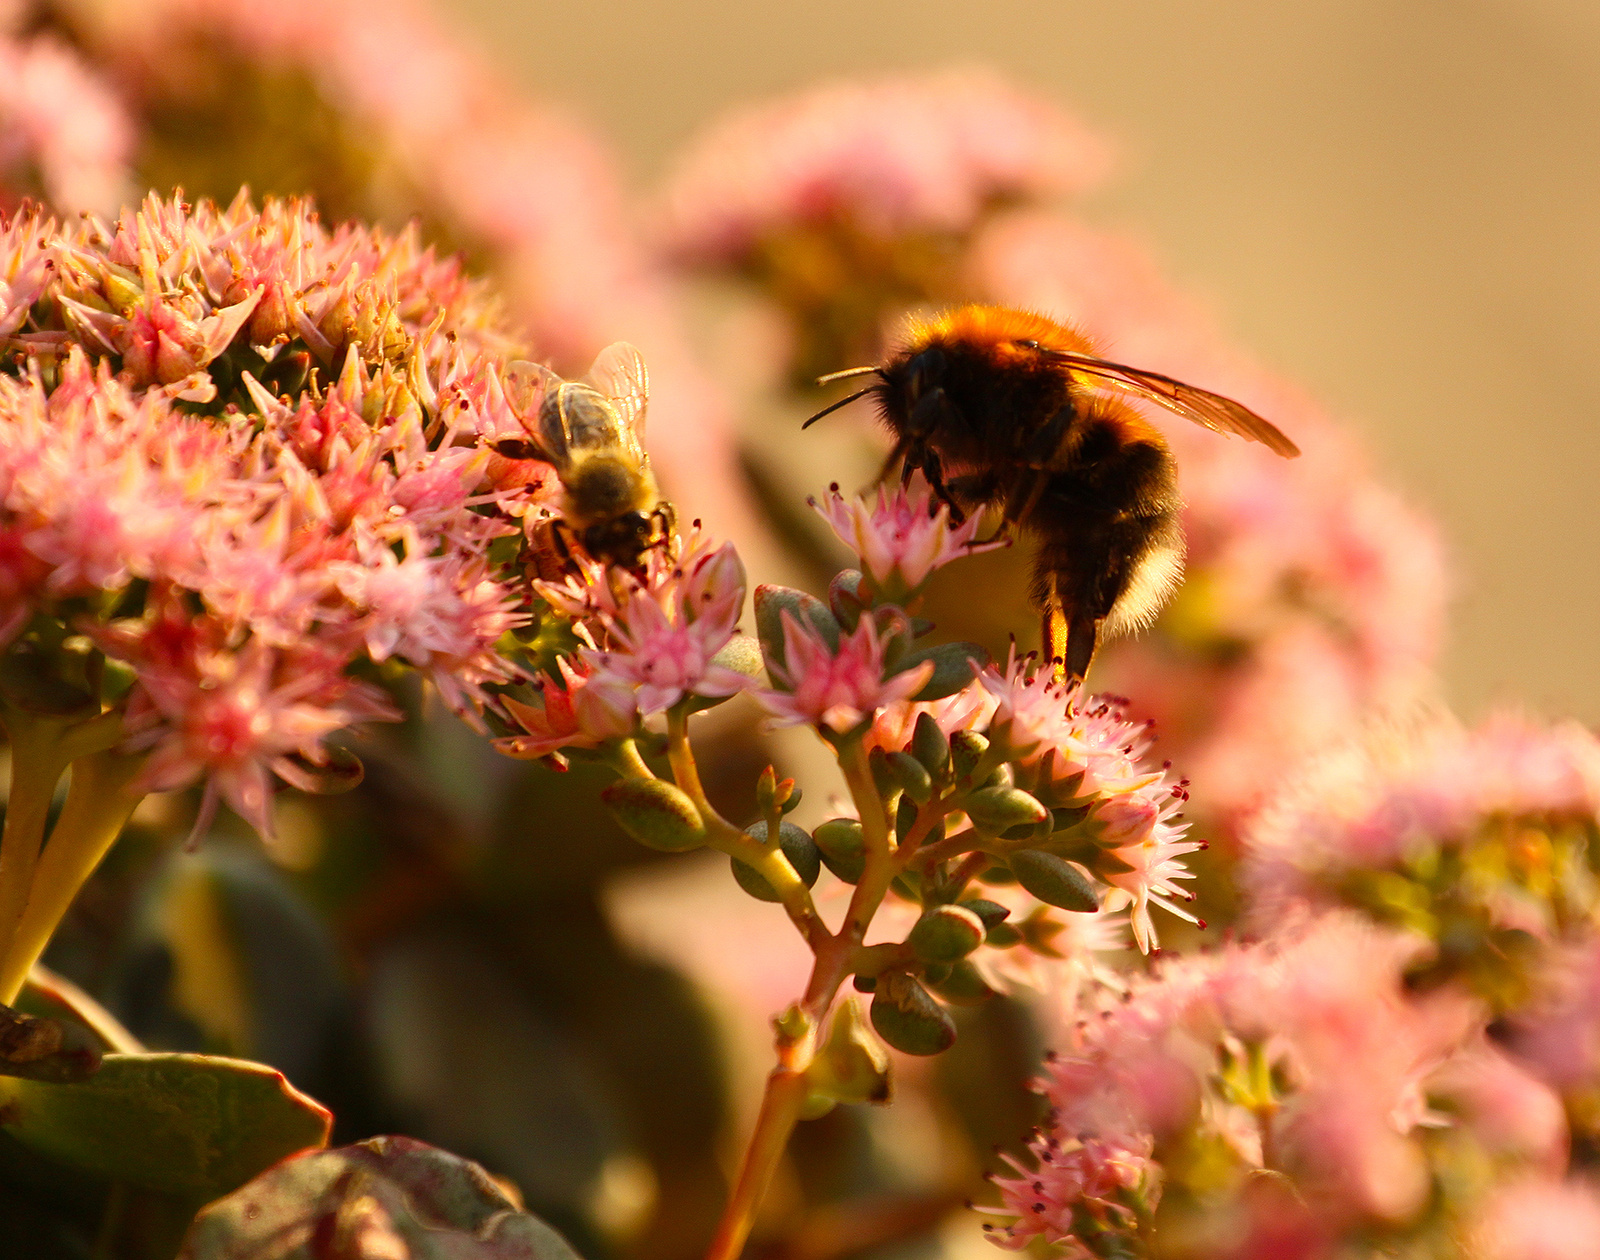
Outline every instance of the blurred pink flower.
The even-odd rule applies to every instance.
[[[1564,1094],[1581,1095],[1593,1090],[1600,1081],[1600,938],[1590,933],[1553,951],[1539,971],[1533,996],[1513,1017],[1508,1042],[1518,1057]]]
[[[1470,849],[1484,840],[1479,830],[1488,826],[1509,847],[1499,880],[1478,880],[1470,887],[1494,922],[1546,937],[1557,930],[1563,911],[1557,900],[1594,901],[1593,878],[1545,854],[1546,841],[1525,842],[1515,833],[1520,825],[1538,835],[1569,822],[1593,827],[1600,818],[1600,741],[1575,722],[1547,726],[1504,714],[1469,732],[1443,717],[1422,717],[1408,724],[1380,725],[1321,758],[1281,789],[1245,832],[1242,880],[1251,893],[1251,920],[1264,925],[1279,921],[1298,902],[1327,905],[1350,872],[1392,869],[1428,853]]]
[[[1600,1238],[1600,1193],[1589,1181],[1575,1178],[1565,1180],[1536,1176],[1504,1183],[1494,1188],[1484,1208],[1470,1224],[1467,1241],[1472,1257],[1484,1260],[1587,1260],[1595,1254],[1596,1240]]]
[[[863,615],[854,632],[841,634],[837,649],[832,648],[808,620],[802,624],[786,610],[780,615],[784,633],[784,665],[769,661],[768,669],[785,688],[756,690],[755,697],[771,715],[774,727],[808,723],[842,736],[869,722],[881,707],[907,700],[925,686],[935,667],[929,660],[885,678],[887,642],[871,615]]]
[[[1050,1166],[1066,1137],[1124,1145],[1161,1161],[1165,1151],[1194,1151],[1197,1143],[1221,1143],[1238,1163],[1234,1191],[1244,1192],[1251,1168],[1266,1167],[1290,1178],[1297,1194],[1332,1231],[1376,1222],[1394,1226],[1414,1219],[1426,1201],[1430,1182],[1427,1149],[1414,1130],[1445,1121],[1427,1107],[1431,1096],[1453,1096],[1489,1152],[1548,1162],[1559,1153],[1563,1128],[1546,1092],[1511,1068],[1515,1089],[1485,1083],[1509,1067],[1474,1037],[1483,1020],[1483,1008],[1457,991],[1415,997],[1404,984],[1403,970],[1417,952],[1417,942],[1341,914],[1306,925],[1296,937],[1270,944],[1231,947],[1208,957],[1166,964],[1154,977],[1133,981],[1127,1001],[1078,1017],[1064,1052],[1052,1059],[1039,1086],[1051,1104],[1050,1118],[1030,1147],[1039,1167],[1030,1177],[1071,1189],[1071,1178],[1056,1183]],[[1514,1117],[1490,1098],[1519,1095],[1536,1106],[1531,1116]],[[1042,1196],[1049,1218],[1064,1224],[1071,1216]],[[1229,1184],[1218,1166],[1215,1195]]]
[[[948,504],[934,503],[931,490],[919,479],[914,489],[879,486],[874,504],[859,496],[847,502],[834,484],[824,501],[810,500],[811,505],[828,522],[840,540],[858,556],[878,589],[901,601],[920,587],[934,570],[962,557],[1008,545],[1008,540],[976,541],[982,522],[979,516],[969,517],[959,525],[951,524]]]
[[[1075,1237],[1085,1227],[1085,1215],[1103,1232],[1114,1234],[1121,1228],[1136,1237],[1139,1218],[1152,1215],[1160,1199],[1162,1168],[1150,1157],[1155,1143],[1150,1135],[1117,1135],[1109,1137],[1047,1138],[1037,1153],[1038,1169],[1033,1173],[1006,1157],[1020,1175],[991,1178],[1001,1197],[1002,1208],[978,1210],[1015,1218],[1004,1226],[984,1225],[985,1237],[1007,1250],[1022,1250],[1034,1240],[1067,1245],[1063,1255],[1087,1259],[1095,1255]]]
[[[123,105],[109,83],[98,77],[73,49],[47,34],[21,39],[8,33],[0,22],[0,207],[29,191],[42,194],[57,211],[112,213],[131,189],[129,164],[134,146],[134,129]],[[35,175],[40,187],[28,186]]]
[[[883,236],[918,230],[963,231],[996,203],[1074,193],[1096,182],[1106,164],[1105,150],[1081,125],[1053,105],[1018,91],[989,73],[969,71],[825,87],[744,111],[721,122],[692,147],[669,183],[662,212],[662,231],[669,248],[683,257],[735,263],[762,237],[805,222],[844,216]]]

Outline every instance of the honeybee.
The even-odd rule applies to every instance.
[[[627,568],[637,568],[645,551],[667,543],[675,524],[673,506],[661,497],[642,443],[648,396],[648,374],[642,355],[635,347],[619,341],[601,351],[582,381],[566,381],[548,368],[525,360],[509,364],[505,380],[506,394],[528,437],[494,442],[495,450],[511,459],[541,459],[554,466],[562,487],[558,518],[551,522],[550,537],[561,563],[568,561],[573,539],[592,559]]]
[[[919,470],[958,521],[965,511],[1001,507],[1003,533],[1016,526],[1037,538],[1032,598],[1042,615],[1041,639],[1060,680],[1082,682],[1101,640],[1147,626],[1181,581],[1185,551],[1175,462],[1161,434],[1127,400],[1157,404],[1219,433],[1244,435],[1291,459],[1301,452],[1277,427],[1233,400],[1160,374],[1100,359],[1086,335],[1033,312],[972,304],[911,325],[902,345],[879,364],[830,373],[819,384],[871,374],[878,380],[810,417],[806,425],[859,398],[871,397],[896,441],[881,476],[901,465],[903,483]]]

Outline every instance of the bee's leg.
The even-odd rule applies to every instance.
[[[1049,466],[1056,458],[1076,415],[1072,405],[1068,404],[1059,409],[1049,420],[1028,435],[1020,450],[1020,458],[1032,468],[1043,468]]]
[[[550,537],[552,546],[564,566],[570,565],[573,556],[572,543],[575,537],[570,527],[562,517],[552,517],[549,522]]]
[[[1065,619],[1065,646],[1058,668],[1058,677],[1064,681],[1082,684],[1096,652],[1100,620],[1088,615],[1075,615],[1069,620]]]
[[[677,519],[675,506],[668,500],[660,500],[651,515],[651,520],[656,534],[650,545],[666,547],[670,546],[677,533]]]
[[[957,501],[943,477],[942,466],[936,453],[930,448],[925,451],[921,464],[921,469],[937,500],[945,504],[949,509],[951,524],[960,525],[966,518],[966,512]],[[909,480],[909,471],[911,466],[908,460],[905,480]]]
[[[877,484],[887,481],[897,466],[902,460],[906,460],[910,444],[909,439],[902,438],[889,453],[873,483]]]

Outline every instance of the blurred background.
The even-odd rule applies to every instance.
[[[1307,450],[1296,462],[1171,425],[1189,502],[1190,582],[1151,634],[1102,656],[1095,679],[1158,720],[1163,755],[1193,777],[1207,917],[1228,923],[1230,837],[1298,763],[1398,708],[1447,703],[1469,721],[1497,703],[1600,718],[1600,676],[1588,667],[1600,582],[1587,489],[1600,474],[1590,349],[1599,315],[1600,12],[1571,0],[1486,0],[1448,5],[1339,2],[873,4],[620,6],[208,0],[0,3],[0,205],[31,195],[106,215],[147,187],[316,197],[327,218],[408,222],[499,285],[534,354],[575,377],[609,340],[637,342],[652,367],[651,452],[680,513],[738,541],[753,577],[821,588],[844,560],[802,506],[831,480],[865,485],[883,450],[866,417],[843,414],[799,439],[798,422],[825,400],[804,378],[871,359],[907,312],[970,299],[1028,304],[1086,325],[1116,356],[1231,393],[1276,421]],[[47,961],[98,995],[150,1045],[237,1053],[271,1062],[336,1111],[338,1140],[405,1131],[484,1161],[592,1256],[689,1257],[702,1249],[770,1053],[765,1018],[799,989],[806,959],[779,911],[738,894],[722,863],[660,858],[627,842],[594,803],[602,775],[508,762],[417,695],[400,696],[412,719],[361,746],[367,782],[338,800],[279,797],[280,848],[270,856],[232,819],[196,854],[178,851],[194,802],[152,799],[84,895]],[[1025,1087],[1052,1025],[1024,992],[963,1013],[958,1048],[932,1065],[902,1060],[894,1108],[845,1107],[803,1127],[756,1239],[762,1255],[961,1256],[984,1246],[961,1204],[1035,1114]],[[740,700],[703,719],[700,758],[728,815],[753,818],[753,778],[769,758],[802,779],[806,825],[828,817],[830,782],[802,740],[767,741]],[[957,565],[930,604],[941,630],[1003,652],[1011,631],[1031,640],[1023,548]],[[928,189],[963,194],[930,211]]]

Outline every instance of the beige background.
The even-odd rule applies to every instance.
[[[1121,175],[1090,207],[1097,220],[1141,232],[1177,279],[1212,302],[1221,319],[1258,358],[1305,384],[1366,434],[1390,478],[1439,517],[1454,554],[1459,586],[1445,666],[1451,697],[1467,715],[1504,700],[1600,721],[1600,673],[1592,664],[1600,602],[1599,525],[1591,503],[1600,465],[1597,429],[1600,287],[1600,0],[1227,0],[1210,4],[1151,0],[986,0],[798,0],[785,4],[691,0],[655,5],[449,0],[465,25],[525,88],[569,105],[606,133],[641,186],[660,173],[679,142],[726,105],[841,74],[975,62],[994,66],[1074,108],[1122,145]]]

